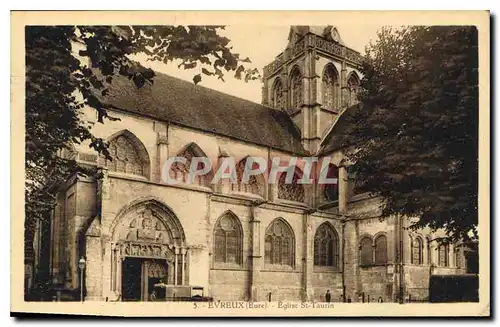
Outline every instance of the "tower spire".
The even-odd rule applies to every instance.
[[[361,55],[345,45],[336,27],[332,25],[312,26],[305,26],[295,25],[290,27],[287,47],[271,63],[264,67],[263,82],[262,103],[278,110],[285,110],[301,130],[303,146],[311,152],[317,152],[324,133],[334,120],[339,116],[343,109],[351,104],[353,98],[351,89],[356,88],[355,82],[360,80]]]

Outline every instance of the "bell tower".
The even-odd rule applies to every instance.
[[[264,67],[263,74],[262,104],[287,112],[301,130],[303,146],[312,153],[318,151],[320,143],[329,127],[347,107],[356,103],[361,76],[360,72],[362,57],[358,52],[345,46],[336,27],[332,26],[291,26],[288,37],[288,46],[271,63]]]

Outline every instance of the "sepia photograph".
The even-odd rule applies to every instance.
[[[488,11],[452,12],[285,12],[12,12],[11,68],[12,108],[11,315],[26,313],[73,314],[112,316],[471,316],[490,316],[490,121],[490,17]]]

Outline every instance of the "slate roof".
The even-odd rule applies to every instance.
[[[300,132],[290,117],[283,111],[276,110],[259,104],[204,87],[167,75],[157,72],[152,86],[148,84],[139,89],[125,77],[119,76],[114,77],[107,95],[102,101],[114,108],[147,116],[160,120],[204,131],[211,132],[248,142],[294,153],[299,155],[308,153],[302,146]]]
[[[353,117],[361,108],[361,104],[355,104],[344,111],[340,116],[322,142],[319,153],[319,155],[325,155],[342,148],[341,136],[350,134],[351,127],[353,123]]]

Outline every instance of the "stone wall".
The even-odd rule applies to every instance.
[[[382,298],[384,302],[388,302],[392,297],[392,290],[391,288],[392,282],[388,276],[387,271],[387,267],[385,264],[384,266],[380,266],[364,267],[360,268],[360,273],[361,289],[359,293],[364,294],[365,302],[368,302],[368,297],[370,298],[370,302],[376,302],[380,298]]]
[[[249,299],[249,272],[245,270],[217,269],[212,269],[210,272],[210,295],[216,300],[233,300],[244,301]]]
[[[265,270],[261,272],[261,280],[260,287],[262,296],[259,300],[263,301],[268,299],[268,294],[271,293],[272,301],[301,301],[301,284],[302,274],[298,271],[279,271]]]
[[[323,271],[316,267],[312,275],[312,282],[314,294],[313,300],[316,301],[321,302],[325,301],[325,295],[328,289],[330,290],[332,302],[341,302],[343,293],[342,280],[342,273],[335,271]]]

